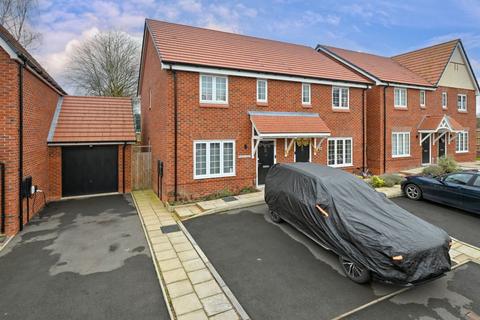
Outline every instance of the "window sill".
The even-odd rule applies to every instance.
[[[411,157],[410,153],[409,155],[399,155],[393,156],[392,154],[392,158],[395,159],[409,158]]]
[[[344,168],[353,167],[353,164],[341,164],[339,165],[328,165],[329,167],[336,168]]]
[[[261,102],[257,101],[256,104],[257,106],[262,107],[266,107],[268,106],[268,102]]]
[[[350,108],[344,108],[332,107],[332,111],[335,112],[346,113],[350,112]]]
[[[305,108],[312,108],[312,105],[310,104],[303,104],[302,102],[302,107]]]
[[[464,114],[468,113],[468,110],[457,110],[458,113],[463,113]]]
[[[228,108],[229,106],[229,104],[223,104],[207,103],[200,103],[200,107],[203,108]]]
[[[394,106],[394,109],[397,110],[405,111],[408,110],[408,106]]]
[[[235,172],[234,174],[220,175],[202,176],[194,176],[194,180],[214,179],[221,178],[235,177],[236,176]]]
[[[420,105],[421,110],[422,109],[426,109],[426,106],[424,105]]]
[[[465,151],[455,151],[456,154],[462,154],[469,153],[469,151],[467,150]]]

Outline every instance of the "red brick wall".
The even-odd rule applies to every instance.
[[[5,202],[6,220],[5,229],[6,233],[10,235],[15,233],[18,228],[18,154],[18,119],[19,110],[18,107],[18,65],[15,61],[11,60],[8,54],[0,47],[0,162],[4,162],[6,171],[5,184]]]
[[[386,146],[387,172],[393,172],[421,166],[421,155],[420,136],[417,132],[417,128],[424,115],[440,115],[447,114],[456,120],[463,126],[469,130],[469,153],[455,153],[455,139],[447,147],[447,154],[459,161],[475,161],[475,148],[474,131],[476,126],[475,109],[475,94],[473,90],[467,90],[441,87],[434,91],[426,91],[426,108],[420,108],[419,97],[420,90],[408,89],[407,96],[407,109],[394,108],[394,88],[389,86],[386,90],[387,114],[387,125]],[[375,87],[367,91],[368,103],[368,166],[375,174],[383,173],[383,151],[382,147],[383,141],[383,87]],[[391,136],[393,131],[411,131],[410,157],[392,158]],[[457,108],[457,94],[467,94],[467,112],[460,112]],[[443,91],[447,91],[448,103],[448,108],[443,111],[441,103],[441,95]],[[437,162],[437,144],[432,146],[432,162]]]
[[[301,83],[268,80],[268,105],[256,105],[256,78],[228,77],[229,101],[227,108],[201,106],[199,102],[199,74],[190,72],[177,72],[178,118],[178,192],[180,198],[192,198],[212,193],[224,189],[234,191],[246,186],[255,186],[256,172],[256,159],[238,157],[251,154],[251,124],[247,112],[255,110],[268,111],[310,112],[319,113],[331,129],[333,137],[353,137],[353,166],[344,169],[349,170],[362,166],[363,159],[362,148],[362,89],[350,88],[350,112],[336,112],[332,110],[331,86],[311,84],[312,107],[308,108],[301,105]],[[173,141],[173,89],[173,77],[171,71],[161,71],[156,53],[150,46],[150,41],[146,41],[145,65],[149,66],[144,72],[142,80],[142,123],[143,143],[148,144],[149,139],[152,146],[153,160],[153,169],[152,184],[156,190],[156,159],[166,160],[162,199],[172,199],[174,186],[173,159],[174,148]],[[236,141],[236,176],[193,180],[193,140],[231,139]],[[293,161],[293,147],[287,159],[284,155],[284,139],[277,139],[277,162]],[[312,157],[313,162],[326,164],[327,152],[326,140],[317,155]],[[148,89],[152,89],[152,109],[149,108]]]

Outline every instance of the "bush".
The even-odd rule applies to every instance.
[[[401,183],[403,179],[403,177],[397,174],[384,174],[379,177],[384,181],[384,186],[388,187],[392,187]]]
[[[445,173],[444,169],[438,165],[430,165],[432,166],[425,167],[422,172],[424,175],[436,177],[437,176],[439,176]]]
[[[379,188],[385,186],[385,181],[381,178],[378,176],[373,176],[370,181],[370,184],[375,188]]]
[[[259,191],[255,188],[250,186],[246,186],[239,190],[239,194],[246,194],[255,192]]]
[[[444,173],[449,173],[461,171],[457,163],[453,158],[449,157],[443,157],[438,160],[438,167],[439,165],[442,169]]]

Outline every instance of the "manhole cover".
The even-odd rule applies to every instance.
[[[164,226],[160,227],[162,233],[170,233],[180,231],[180,230],[177,224],[172,225]]]
[[[225,197],[221,199],[226,202],[230,202],[238,200],[236,197],[232,196],[227,196],[229,197]]]

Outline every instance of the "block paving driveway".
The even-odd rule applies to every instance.
[[[293,319],[334,319],[338,317],[352,319],[465,319],[480,320],[480,264],[473,262],[462,264],[442,278],[419,287],[403,288],[374,282],[367,285],[358,285],[347,279],[340,268],[337,255],[323,249],[285,223],[277,225],[270,221],[265,205],[198,217],[185,221],[184,224],[252,319],[272,320]],[[423,202],[407,202],[400,198],[394,200],[412,212],[446,229],[449,233],[463,241],[478,241],[480,226],[480,217],[467,214],[445,207]],[[359,311],[348,313],[377,299],[381,300]],[[452,231],[445,227],[452,225]],[[463,233],[460,227],[463,222]]]
[[[70,200],[52,203],[42,212],[42,216],[36,218],[0,252],[0,319],[43,319],[48,320],[67,319],[146,319],[167,320],[169,317],[141,225],[135,209],[132,204],[130,196],[114,195],[76,200]]]

